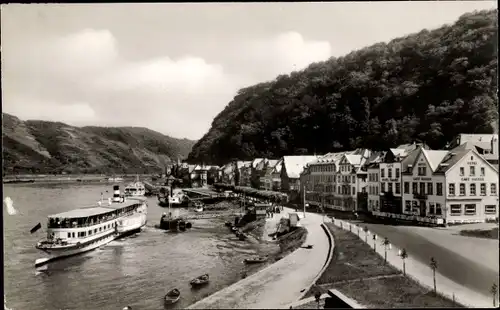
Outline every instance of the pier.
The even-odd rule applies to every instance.
[[[201,188],[197,189],[190,188],[188,189],[183,189],[183,191],[187,194],[192,194],[195,196],[206,198],[216,198],[221,196],[221,194],[213,191],[209,189],[205,189]]]

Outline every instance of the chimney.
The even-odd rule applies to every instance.
[[[120,197],[120,192],[119,185],[114,185],[113,188],[113,202],[120,202],[121,198]]]

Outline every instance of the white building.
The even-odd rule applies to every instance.
[[[474,149],[467,149],[465,144],[450,151],[431,151],[420,148],[416,151],[411,153],[402,163],[403,175],[403,214],[411,216],[420,221],[430,221],[444,220],[445,223],[480,222],[498,217],[498,171],[490,164]]]
[[[498,171],[482,156],[474,149],[468,149],[462,145],[450,151],[441,163],[435,174],[443,176],[446,182],[446,187],[445,218],[447,223],[480,222],[497,218],[499,201],[498,196]]]
[[[498,170],[499,157],[498,134],[459,134],[456,138],[451,144],[451,148],[455,148],[464,144],[470,144],[474,146],[476,151],[486,159],[490,164],[495,165]]]
[[[339,163],[339,170],[336,176],[336,194],[334,200],[334,208],[345,211],[354,211],[358,209],[358,192],[366,201],[367,197],[367,172],[361,169],[371,154],[371,151],[367,149],[358,149],[352,154],[344,154]]]

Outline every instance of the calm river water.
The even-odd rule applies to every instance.
[[[246,255],[268,250],[269,245],[238,241],[223,225],[224,219],[200,220],[193,221],[193,228],[183,233],[169,233],[153,228],[159,222],[161,215],[166,209],[158,206],[156,197],[149,198],[148,225],[138,237],[115,241],[94,251],[51,263],[44,272],[37,272],[34,266],[35,259],[43,257],[44,253],[35,249],[34,244],[45,236],[47,215],[64,211],[91,204],[100,199],[100,193],[104,192],[106,197],[111,196],[112,190],[111,185],[40,184],[4,185],[4,197],[10,197],[19,214],[10,216],[4,210],[4,283],[7,306],[16,310],[31,309],[122,309],[126,304],[136,309],[164,309],[163,296],[170,288],[178,287],[182,295],[180,302],[168,308],[183,308],[239,280],[246,267],[241,262]],[[197,290],[191,290],[188,280],[205,273],[210,273],[210,285]],[[29,230],[38,223],[42,222],[42,229],[31,235]]]

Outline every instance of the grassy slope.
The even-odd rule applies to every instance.
[[[23,121],[14,116],[3,113],[3,139],[4,173],[59,173],[63,171],[74,173],[100,173],[123,172],[135,173],[160,171],[164,165],[179,158],[184,158],[189,152],[195,141],[175,139],[145,128],[129,127],[112,128],[102,127],[76,127],[57,122],[35,121],[37,120]]]

